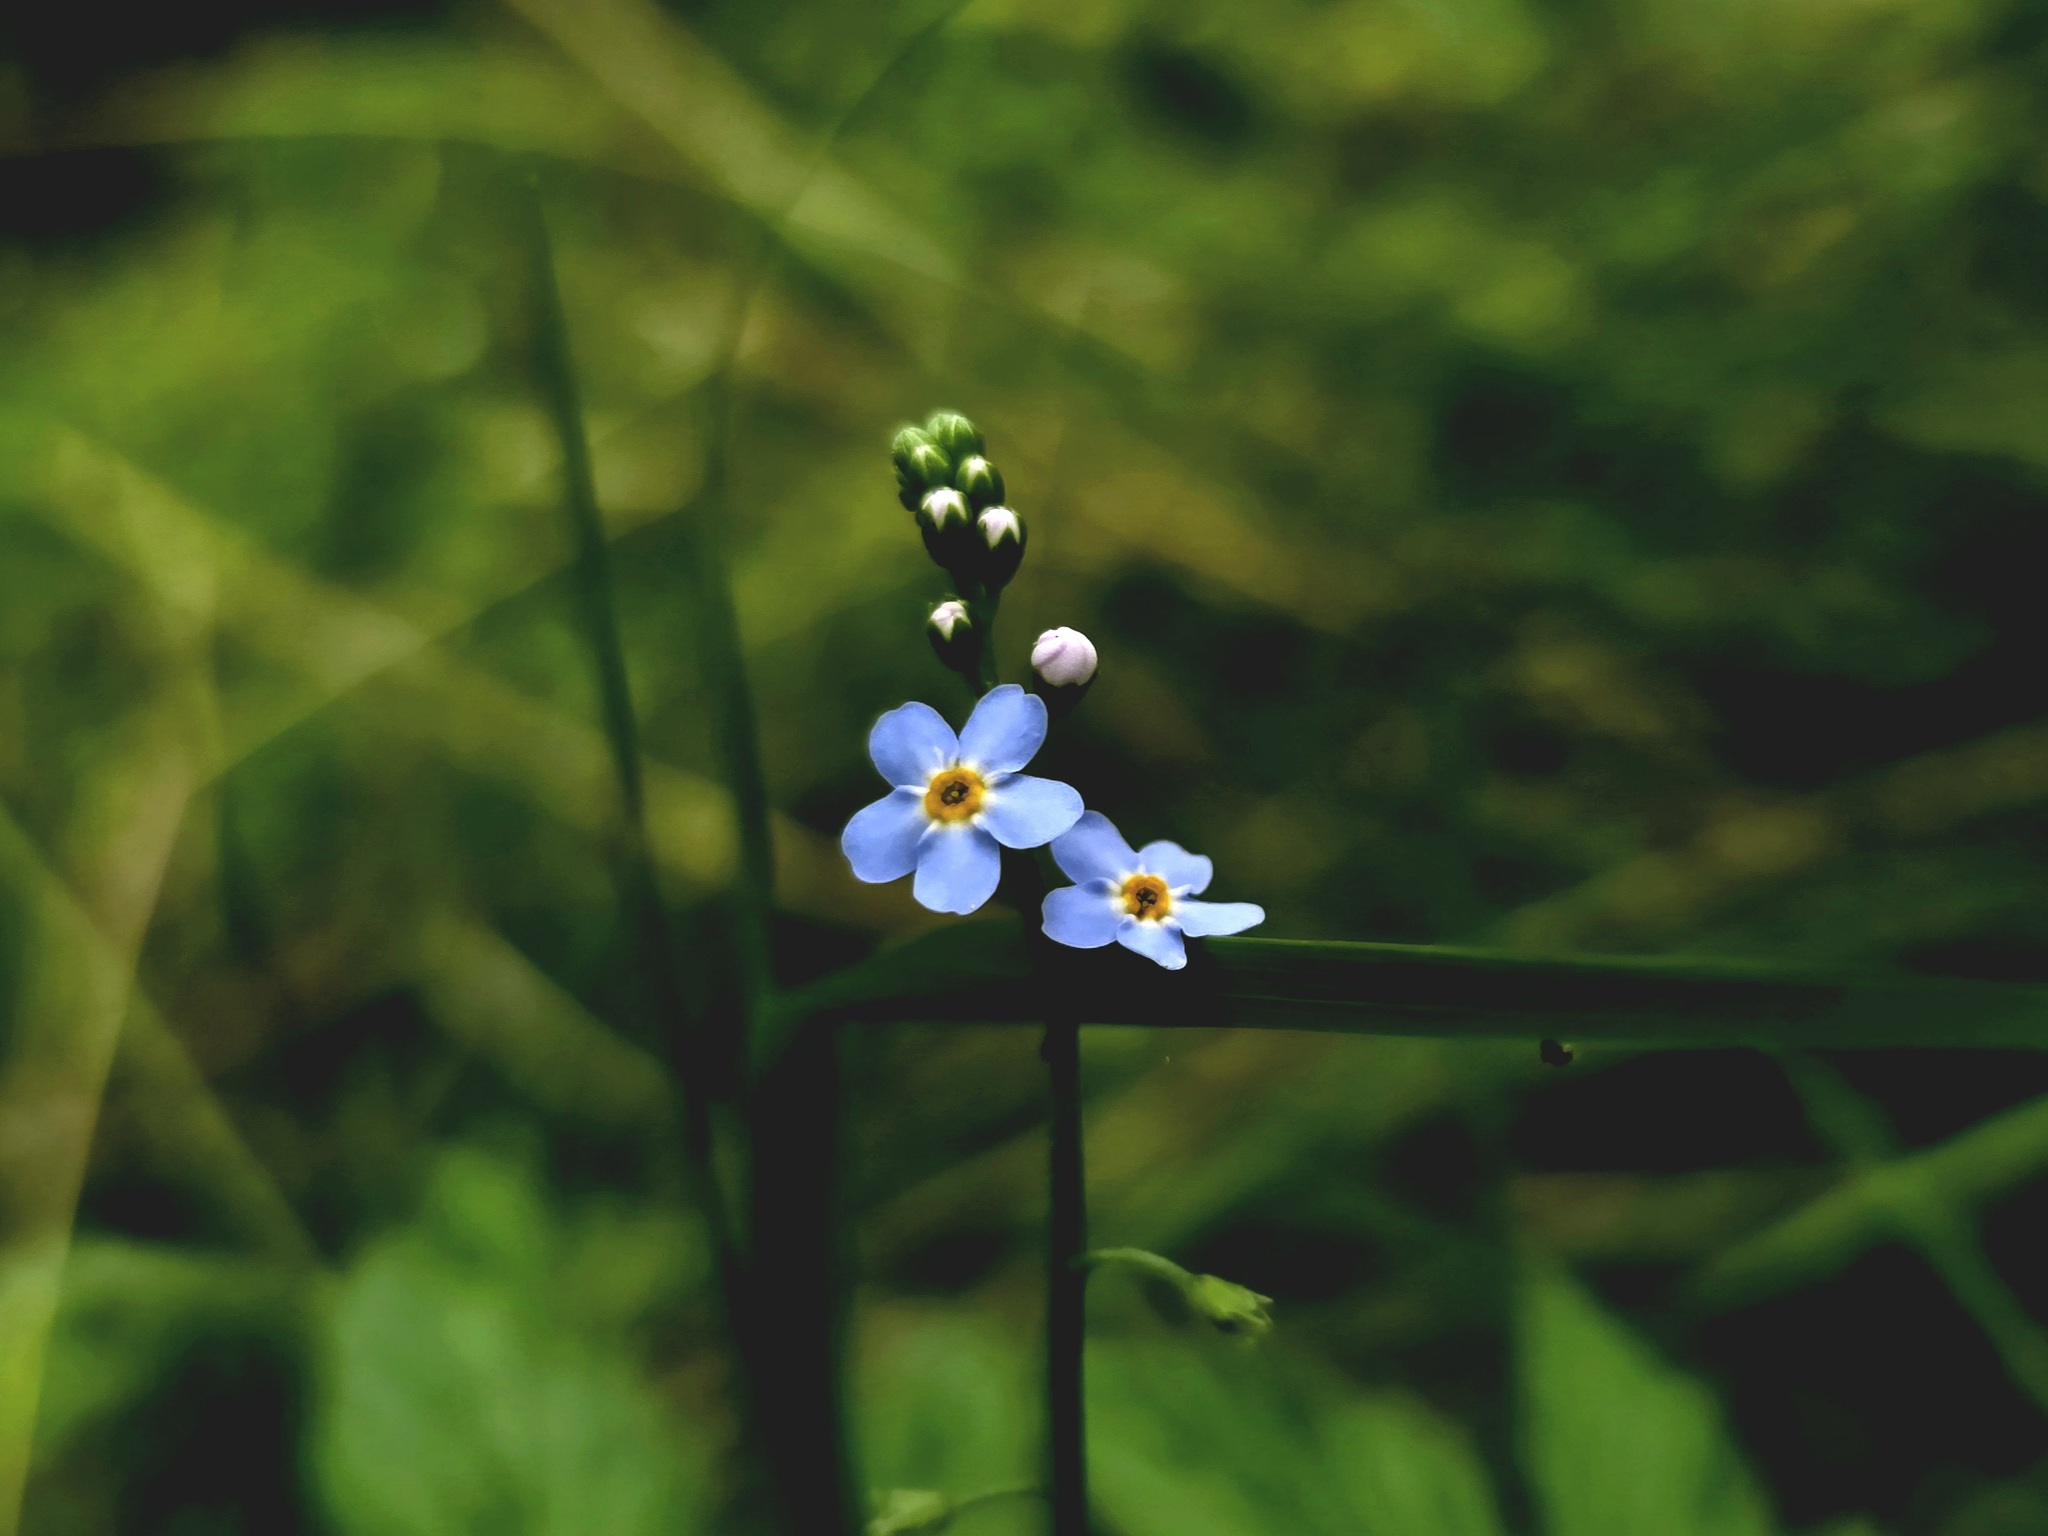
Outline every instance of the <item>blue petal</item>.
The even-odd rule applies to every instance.
[[[1213,903],[1182,899],[1173,901],[1172,915],[1190,936],[1199,937],[1235,934],[1263,922],[1266,915],[1262,907],[1251,902]]]
[[[918,865],[919,843],[931,821],[923,809],[923,790],[900,788],[862,809],[851,818],[842,835],[841,846],[858,879],[871,883],[889,882],[907,875]]]
[[[920,904],[933,911],[964,914],[977,910],[994,894],[1000,877],[1000,858],[996,843],[987,832],[968,824],[934,825],[920,845],[913,893]]]
[[[1052,843],[1053,858],[1067,875],[1078,882],[1099,879],[1120,880],[1137,869],[1137,855],[1107,818],[1098,812],[1088,811],[1072,827]]]
[[[1095,948],[1107,945],[1117,936],[1118,926],[1125,916],[1113,882],[1099,879],[1086,884],[1055,889],[1047,894],[1043,904],[1043,928],[1047,936],[1064,945],[1080,948]]]
[[[1140,921],[1134,917],[1125,916],[1115,936],[1118,943],[1170,970],[1182,969],[1186,964],[1185,948],[1180,929],[1170,920]]]
[[[871,759],[886,781],[893,785],[924,790],[933,774],[957,760],[960,741],[952,729],[934,709],[920,702],[910,702],[881,716],[870,733],[869,746]]]
[[[1022,849],[1040,847],[1070,829],[1084,812],[1080,793],[1064,783],[1028,775],[1008,775],[987,786],[981,805],[981,824],[1005,847]]]
[[[1013,684],[996,687],[980,699],[961,734],[960,759],[978,766],[986,773],[1008,773],[1023,768],[1041,746],[1047,733],[1047,711],[1043,700]]]
[[[1213,876],[1213,863],[1208,857],[1190,853],[1172,841],[1156,841],[1145,846],[1138,854],[1145,871],[1163,876],[1175,893],[1184,890],[1191,894],[1200,894],[1209,884]]]

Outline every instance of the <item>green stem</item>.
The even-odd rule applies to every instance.
[[[1782,1053],[1779,1063],[1804,1103],[1811,1123],[1857,1171],[1867,1177],[1887,1168],[1893,1176],[1879,1184],[1887,1195],[1889,1225],[1918,1250],[1994,1347],[2013,1382],[2040,1407],[2048,1410],[2048,1332],[2032,1319],[1987,1257],[1948,1191],[1909,1162],[1901,1163],[1893,1128],[1877,1105],[1855,1091],[1828,1063],[1800,1053]]]
[[[1107,1264],[1116,1264],[1131,1268],[1184,1289],[1196,1279],[1193,1274],[1172,1261],[1150,1251],[1132,1248],[1111,1248],[1090,1251],[1081,1255],[1076,1262],[1079,1267],[1085,1269]]]
[[[975,686],[978,694],[985,694],[999,684],[1000,676],[995,639],[995,628],[1000,606],[1000,592],[979,592],[966,598],[970,618],[980,639]]]

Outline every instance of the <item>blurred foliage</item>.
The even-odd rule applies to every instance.
[[[870,788],[865,727],[904,698],[965,705],[918,635],[941,586],[891,495],[889,431],[941,404],[981,423],[1033,534],[998,637],[1011,676],[1039,628],[1076,625],[1101,648],[1099,686],[1042,761],[1132,833],[1210,852],[1278,935],[1735,956],[2048,980],[2048,613],[2036,591],[2048,556],[2048,8],[2031,0],[944,1],[875,6],[636,0],[240,0],[143,16],[91,3],[0,16],[0,1526],[69,1534],[721,1529],[735,1426],[705,1243],[677,1165],[671,1043],[650,1032],[615,870],[621,817],[531,342],[517,179],[535,167],[557,252],[646,765],[647,835],[691,974],[715,968],[742,846],[718,743],[720,665],[693,606],[705,548],[726,551],[773,807],[775,975],[793,985],[937,924],[900,890],[854,884],[834,840]],[[1813,1068],[1756,1054],[1588,1051],[1561,1073],[1520,1045],[1094,1030],[1086,1043],[1092,1230],[1273,1295],[1276,1331],[1247,1354],[1124,1279],[1092,1294],[1092,1438],[1104,1525],[1118,1532],[2012,1536],[2044,1529],[2044,1063],[2029,1053],[1872,1052]],[[968,1497],[1034,1480],[1043,1076],[1021,1031],[879,1027],[844,1040],[857,1441],[866,1485]],[[960,1532],[1036,1530],[1037,1506],[1009,1497],[961,1511]]]
[[[638,1310],[681,1279],[662,1233],[629,1229],[580,1233],[585,1252],[566,1251],[520,1171],[456,1153],[438,1169],[418,1230],[394,1236],[363,1257],[333,1302],[327,1401],[315,1444],[318,1470],[340,1529],[365,1536],[421,1536],[432,1532],[486,1530],[562,1533],[593,1528],[634,1533],[691,1528],[702,1521],[701,1497],[683,1496],[702,1472],[689,1464],[618,1340],[604,1339],[605,1313],[623,1303]]]

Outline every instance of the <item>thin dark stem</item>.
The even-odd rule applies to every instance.
[[[1052,979],[1044,936],[1033,935],[1032,958],[1046,1012],[1041,1054],[1048,1068],[1050,1091],[1048,1170],[1049,1223],[1046,1256],[1046,1467],[1052,1536],[1088,1536],[1084,1352],[1087,1231],[1083,1137],[1079,1077],[1079,1020]],[[1005,859],[1005,883],[1011,900],[1030,925],[1044,898],[1046,882],[1039,860],[1014,852]],[[990,593],[977,604],[976,621],[983,638],[980,692],[996,686],[995,623],[999,595]]]
[[[1051,1107],[1048,1182],[1050,1213],[1047,1253],[1047,1454],[1053,1536],[1088,1536],[1088,1511],[1083,1354],[1086,1267],[1078,1262],[1086,1250],[1087,1232],[1079,1068],[1079,1022],[1071,1015],[1048,1018],[1042,1050],[1050,1075]]]
[[[743,1361],[751,1334],[745,1309],[748,1286],[734,1231],[731,1207],[714,1159],[710,1093],[700,1031],[679,980],[647,829],[639,739],[585,427],[549,233],[537,186],[529,175],[522,185],[531,267],[531,341],[533,368],[562,456],[564,505],[576,551],[574,571],[586,638],[594,661],[601,712],[621,798],[621,889],[655,1032],[669,1036],[678,1061],[685,1142],[697,1198],[714,1246],[723,1303]]]
[[[1054,979],[1049,941],[1034,933],[1031,945],[1032,965],[1046,1018],[1041,1053],[1049,1072],[1048,1235],[1046,1254],[1046,1469],[1052,1536],[1088,1536],[1084,1353],[1087,1231],[1083,1137],[1079,1080],[1079,1017]],[[1030,925],[1047,891],[1043,849],[1038,857],[1007,851],[1003,883],[1009,898]],[[994,631],[999,594],[990,593],[975,604],[975,621],[982,636],[979,691],[985,693],[997,684]]]

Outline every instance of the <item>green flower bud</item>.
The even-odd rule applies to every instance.
[[[954,483],[967,497],[971,506],[978,512],[1001,503],[1004,499],[1004,483],[1000,471],[985,457],[974,455],[962,462],[955,474]]]
[[[925,443],[913,448],[910,458],[914,470],[926,483],[928,490],[947,487],[951,477],[950,461],[944,451],[935,444]]]
[[[1255,1339],[1271,1329],[1272,1319],[1266,1309],[1273,1299],[1215,1275],[1193,1275],[1183,1287],[1183,1292],[1194,1311],[1225,1333]]]
[[[916,514],[928,553],[934,561],[950,573],[967,573],[973,570],[980,542],[967,502],[960,492],[948,487],[931,491],[924,498]]]
[[[948,456],[953,465],[959,465],[969,458],[984,453],[984,443],[981,433],[967,417],[954,412],[939,411],[933,414],[925,425],[925,432]]]
[[[933,445],[928,435],[919,427],[907,426],[899,430],[892,441],[891,456],[896,470],[899,489],[899,499],[907,510],[915,512],[926,493],[935,486],[946,484],[945,455]],[[925,456],[921,461],[918,456],[921,449]]]
[[[943,1493],[931,1490],[894,1489],[874,1496],[878,1511],[866,1526],[866,1536],[934,1536],[950,1527],[956,1507]]]
[[[965,604],[956,598],[939,604],[927,619],[927,637],[939,661],[949,669],[971,679],[976,676],[981,650],[981,637]]]
[[[899,497],[908,510],[915,512],[930,491],[949,487],[951,476],[950,462],[944,451],[927,441],[913,446],[909,452],[906,465],[898,469]]]
[[[922,428],[913,425],[900,428],[892,440],[891,449],[892,459],[900,471],[908,464],[915,448],[931,445],[931,438]]]
[[[984,583],[992,592],[1005,586],[1015,574],[1023,558],[1026,534],[1021,518],[1009,508],[996,505],[982,512],[976,522],[981,544],[980,567]]]

